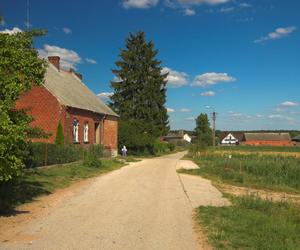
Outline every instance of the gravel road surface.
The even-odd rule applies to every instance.
[[[201,243],[194,229],[193,214],[193,209],[196,205],[190,201],[194,199],[188,195],[189,190],[188,179],[182,180],[176,171],[176,167],[184,153],[183,152],[157,158],[147,159],[140,162],[132,163],[130,165],[105,175],[97,177],[89,184],[57,204],[48,215],[36,219],[26,225],[17,235],[23,239],[0,244],[0,249],[114,249],[131,250],[135,249],[152,250],[184,249],[188,250],[201,249]],[[212,192],[212,196],[222,199],[220,194],[210,183],[206,182],[208,192]],[[193,179],[191,196],[197,196],[197,185]],[[203,192],[203,184],[199,193]]]

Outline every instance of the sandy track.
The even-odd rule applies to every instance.
[[[165,249],[185,249],[190,250],[204,248],[203,242],[198,242],[196,233],[194,232],[193,209],[190,198],[184,184],[176,171],[176,165],[184,153],[179,153],[152,159],[144,160],[105,175],[96,178],[87,185],[83,186],[80,190],[66,197],[52,208],[47,214],[31,221],[16,232],[16,237],[12,237],[9,242],[0,242],[0,249]],[[198,196],[193,183],[193,195]],[[207,190],[212,190],[210,185]]]

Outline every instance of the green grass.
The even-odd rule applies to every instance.
[[[228,151],[255,152],[297,152],[295,153],[299,152],[300,154],[300,146],[289,146],[291,147],[283,146],[253,146],[244,145],[240,146],[220,146],[216,147],[216,150],[219,151]]]
[[[252,197],[231,197],[232,206],[226,207],[199,207],[197,210],[197,217],[199,222],[208,236],[209,240],[215,249],[288,249],[292,250],[300,249],[300,209],[299,205],[292,204],[284,202],[277,202],[265,201]]]
[[[114,170],[121,168],[125,164],[115,159],[101,159],[102,166],[98,168],[87,167],[82,164],[76,163],[62,166],[58,166],[50,168],[34,169],[30,171],[24,171],[22,175],[13,181],[0,184],[0,214],[11,214],[16,206],[33,200],[40,195],[46,195],[54,192],[55,190],[66,187],[79,180],[92,177]]]
[[[194,170],[180,170],[180,172],[197,175],[200,175],[206,178],[235,185],[242,186],[267,189],[271,190],[297,193],[300,192],[300,159],[295,157],[276,156],[252,154],[248,155],[232,154],[232,158],[230,160],[227,155],[212,154],[208,154],[203,156],[192,159],[200,166],[200,169]]]

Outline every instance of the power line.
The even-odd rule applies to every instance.
[[[27,31],[28,31],[30,26],[29,11],[29,0],[27,0],[27,18],[26,23]]]

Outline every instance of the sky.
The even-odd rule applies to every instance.
[[[84,82],[93,92],[105,100],[111,93],[110,82],[114,77],[111,71],[115,66],[121,48],[125,47],[125,40],[130,32],[145,31],[147,41],[152,40],[159,51],[157,58],[162,61],[163,72],[169,72],[167,87],[167,107],[171,129],[194,129],[196,117],[201,113],[217,112],[216,128],[224,130],[296,129],[300,129],[300,1],[296,0],[127,0],[46,1],[29,0],[29,23],[27,17],[27,0],[0,0],[0,13],[5,19],[0,25],[1,32],[14,32],[25,30],[28,25],[32,28],[42,28],[48,31],[47,35],[35,39],[35,48],[39,50],[40,56],[60,55],[63,68],[73,68],[83,74]]]

